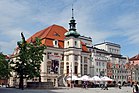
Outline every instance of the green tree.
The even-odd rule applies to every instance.
[[[8,62],[9,60],[5,57],[7,56],[2,53],[0,53],[0,79],[8,79],[10,76],[10,67]]]
[[[40,77],[40,67],[41,63],[43,60],[44,51],[46,47],[46,46],[41,43],[41,39],[37,38],[35,38],[35,41],[30,43],[27,43],[25,40],[25,38],[23,34],[21,32],[22,39],[23,40],[17,43],[19,50],[19,52],[17,56],[16,57],[16,62],[10,62],[15,65],[14,66],[13,68],[16,73],[17,71],[17,75],[18,75],[20,80],[19,83],[19,88],[23,89],[23,80],[24,78],[29,79],[31,79],[35,77]]]

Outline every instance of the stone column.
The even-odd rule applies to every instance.
[[[40,76],[41,74],[41,79],[42,83],[44,80],[44,76],[46,76],[47,70],[47,55],[43,55],[43,63],[42,61],[41,66],[40,70],[41,70]],[[46,54],[46,51],[45,52]]]
[[[64,53],[64,68],[63,72],[64,70],[64,74],[67,74],[67,70],[66,61],[66,57]]]
[[[60,74],[61,64],[60,59],[58,60],[59,62],[58,74]]]
[[[82,57],[82,73],[84,76],[84,57]]]
[[[75,72],[75,64],[74,59],[74,55],[71,55],[71,59],[72,67],[72,74],[76,73]]]
[[[90,74],[90,58],[87,57],[87,74]]]
[[[78,76],[81,76],[81,56],[79,54],[78,59]]]
[[[58,81],[56,77],[55,82],[55,87],[58,87]]]
[[[69,76],[71,76],[71,75],[72,71],[71,73],[72,67],[72,62],[69,62]]]

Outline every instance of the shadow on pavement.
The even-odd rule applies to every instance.
[[[24,89],[24,90],[12,88],[0,88],[0,93],[58,93],[51,90],[56,90],[54,89],[50,90],[52,89]]]

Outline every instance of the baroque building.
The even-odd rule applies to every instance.
[[[72,11],[72,15],[71,19],[69,23],[69,30],[67,30],[63,27],[55,24],[45,29],[38,32],[33,35],[28,39],[27,40],[28,43],[33,42],[36,37],[41,38],[42,40],[42,44],[46,45],[47,47],[45,50],[45,54],[43,58],[43,61],[40,68],[41,70],[41,81],[44,82],[53,82],[54,86],[58,86],[62,84],[66,85],[63,78],[65,78],[68,76],[75,75],[80,77],[81,76],[85,75],[94,76],[96,75],[101,77],[102,76],[107,76],[113,79],[117,82],[120,81],[122,82],[127,81],[127,72],[125,64],[128,63],[128,59],[120,54],[120,46],[121,45],[108,42],[97,44],[93,46],[92,42],[92,38],[80,35],[77,30],[76,27],[76,21],[73,14],[73,8]],[[13,78],[10,78],[9,85],[13,86],[18,83],[18,80],[16,80],[16,73],[13,72]],[[31,80],[27,80],[27,82],[31,81],[32,82],[36,82],[40,79],[35,77]],[[14,53],[14,55],[18,54],[18,49],[16,49]]]
[[[44,82],[53,82],[54,84],[54,86],[58,86],[58,82],[63,83],[63,78],[67,76],[74,75],[78,76],[85,75],[89,75],[90,73],[90,60],[89,60],[91,56],[91,49],[89,49],[92,44],[92,39],[89,37],[82,36],[77,32],[76,25],[76,20],[74,19],[73,12],[73,8],[72,11],[72,17],[69,23],[69,30],[67,30],[63,27],[55,24],[45,29],[38,32],[33,35],[28,39],[27,40],[28,43],[33,42],[36,37],[41,38],[42,40],[42,44],[46,45],[47,47],[45,50],[45,54],[47,55],[44,55],[43,61],[40,68],[41,70],[41,81]],[[11,86],[15,84],[16,81],[15,80],[16,75],[14,72],[13,76],[14,78],[10,80],[10,84]],[[40,78],[35,78],[27,81],[35,82],[40,80],[38,79]],[[14,55],[18,54],[18,50],[19,49],[15,50]]]

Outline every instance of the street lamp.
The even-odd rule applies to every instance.
[[[131,72],[132,74],[132,82],[135,81],[135,72]],[[134,76],[134,77],[133,78],[133,76]]]
[[[71,89],[72,87],[72,62],[70,68],[71,66]]]

